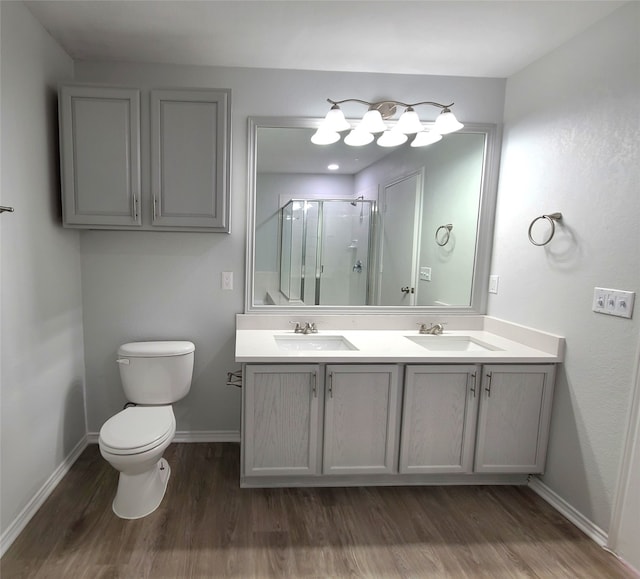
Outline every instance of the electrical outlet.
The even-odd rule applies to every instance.
[[[605,288],[595,287],[592,306],[592,310],[597,313],[601,313],[618,317],[631,318],[635,299],[635,292]]]
[[[223,290],[232,290],[233,288],[233,272],[222,272],[221,275],[221,286]]]

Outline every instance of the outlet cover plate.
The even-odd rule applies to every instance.
[[[593,312],[625,318],[631,318],[632,316],[635,298],[635,292],[608,288],[596,287],[594,289],[592,308]]]

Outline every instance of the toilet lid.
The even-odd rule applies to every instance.
[[[100,431],[100,444],[106,449],[114,454],[133,454],[143,452],[160,445],[170,436],[174,435],[175,419],[171,406],[162,406],[148,407],[136,406],[126,408],[105,422]]]

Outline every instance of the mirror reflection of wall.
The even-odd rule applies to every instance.
[[[277,306],[393,306],[462,307],[471,305],[477,255],[478,229],[485,165],[486,131],[471,131],[452,134],[428,147],[413,148],[408,145],[385,150],[373,144],[360,149],[342,145],[332,153],[333,145],[320,147],[311,145],[311,155],[318,157],[314,167],[302,151],[313,132],[313,128],[285,127],[257,127],[256,152],[253,304]],[[342,169],[332,173],[325,169],[330,161],[337,161]]]

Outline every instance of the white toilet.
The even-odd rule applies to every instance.
[[[120,474],[117,492],[113,504],[113,511],[118,517],[126,519],[138,519],[152,513],[160,504],[165,493],[170,473],[169,464],[161,457],[175,436],[176,424],[172,404],[187,395],[191,386],[195,346],[189,341],[128,342],[118,349],[118,361],[123,388],[128,401],[137,405],[128,407],[105,422],[100,431],[99,444],[101,454]]]

